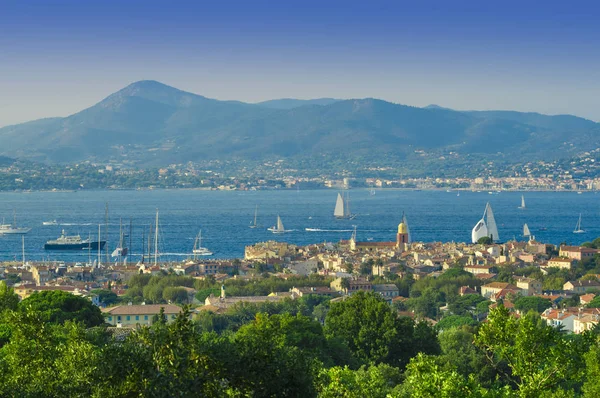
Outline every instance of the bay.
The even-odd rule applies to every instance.
[[[413,239],[417,241],[469,242],[471,229],[482,216],[487,201],[493,208],[501,240],[522,239],[522,227],[525,222],[539,241],[556,244],[563,242],[578,244],[600,236],[600,216],[599,195],[593,192],[525,192],[527,209],[519,209],[521,192],[488,193],[463,191],[457,197],[456,192],[430,191],[380,190],[371,196],[368,190],[349,190],[351,210],[359,215],[353,220],[335,220],[333,214],[337,190],[223,191],[181,190],[150,190],[146,191],[103,191],[0,193],[0,216],[8,223],[12,223],[14,209],[17,216],[17,225],[33,228],[25,237],[26,260],[88,261],[88,255],[95,259],[97,253],[79,252],[48,252],[43,249],[45,241],[58,237],[63,229],[68,234],[96,238],[100,223],[104,235],[105,203],[109,206],[108,252],[112,252],[117,244],[119,233],[119,218],[128,229],[130,219],[133,225],[132,242],[132,260],[137,262],[142,251],[142,242],[155,218],[155,211],[159,209],[159,249],[163,261],[181,261],[191,256],[195,237],[202,228],[202,246],[209,248],[216,255],[206,258],[242,258],[246,245],[268,240],[284,241],[301,245],[324,242],[334,242],[349,238],[356,224],[358,240],[393,241],[403,211],[407,216]],[[0,260],[21,260],[21,236],[0,236]],[[278,214],[289,232],[278,236],[266,229],[275,223]],[[254,229],[248,227],[254,216],[254,208],[258,205],[258,221],[262,227]],[[572,234],[580,213],[585,234]],[[41,222],[53,220],[59,221],[59,226],[43,226]]]

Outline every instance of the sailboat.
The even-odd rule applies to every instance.
[[[251,222],[249,227],[252,228],[256,228],[260,225],[257,224],[257,211],[258,207],[256,205],[254,216],[253,222]]]
[[[486,236],[491,238],[493,242],[499,242],[499,236],[497,227],[491,206],[488,201],[481,220],[479,220],[472,230],[472,243],[477,243],[479,239]]]
[[[521,206],[517,207],[520,209],[525,209],[526,207],[524,196],[523,194],[521,197]]]
[[[572,232],[576,234],[585,233],[586,231],[581,228],[581,213],[580,213],[578,221],[574,231]]]
[[[277,217],[277,222],[276,226],[275,226],[268,228],[268,230],[275,234],[278,234],[287,232],[285,229],[283,224],[279,215]]]
[[[1,223],[0,226],[0,235],[20,235],[27,234],[31,229],[32,228],[21,227],[17,227],[16,220],[16,211],[14,211],[13,214],[14,220],[12,225],[10,224],[5,224],[3,219],[2,225]]]
[[[201,246],[201,239],[202,239],[201,235],[201,231],[200,229],[198,236],[197,236],[194,244],[193,253],[196,257],[196,255],[203,256],[210,256],[214,254],[207,248]]]
[[[527,224],[525,223],[523,227],[523,236],[526,237],[531,237],[531,233],[529,228]]]
[[[337,219],[354,219],[357,215],[350,213],[349,202],[349,198],[347,194],[345,198],[338,192],[336,203],[334,211],[334,217]]]
[[[121,258],[126,257],[128,252],[128,249],[125,244],[124,239],[126,235],[123,232],[122,224],[122,220],[120,220],[119,237],[119,243],[117,248],[112,252],[111,256],[114,258],[114,257],[118,257],[117,263],[118,262],[120,262]]]

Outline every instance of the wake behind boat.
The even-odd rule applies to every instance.
[[[54,240],[50,240],[45,243],[44,248],[46,250],[98,250],[98,249],[102,250],[106,243],[106,240],[96,241],[92,241],[89,239],[81,239],[80,235],[69,236],[65,235],[65,231],[63,229],[61,236]]]

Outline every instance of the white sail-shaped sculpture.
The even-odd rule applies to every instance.
[[[479,239],[486,236],[491,238],[495,242],[499,241],[499,236],[497,227],[496,223],[491,206],[488,202],[481,220],[479,220],[475,226],[472,231],[472,243],[477,243]]]
[[[487,216],[486,220],[486,224],[488,232],[488,236],[492,239],[493,242],[498,242],[500,241],[497,227],[493,212],[490,204],[488,203],[487,202],[486,210]]]
[[[408,238],[408,243],[412,243],[412,239],[408,222],[407,221],[405,214],[403,213],[402,219],[402,223],[404,223],[406,227]]]
[[[524,224],[523,229],[523,236],[526,237],[530,237],[531,235],[530,229],[529,228],[527,224]]]
[[[334,216],[337,218],[345,218],[346,214],[345,215],[344,205],[344,201],[342,196],[339,192],[338,194],[334,211]]]
[[[475,226],[472,231],[472,243],[476,243],[478,242],[480,238],[488,236],[488,230],[484,220],[482,217]]]

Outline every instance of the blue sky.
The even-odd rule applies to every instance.
[[[66,116],[91,105],[135,80],[152,79],[208,97],[256,102],[281,97],[306,98],[328,97],[345,98],[373,97],[419,107],[433,103],[457,109],[509,109],[555,114],[569,113],[600,121],[600,2],[587,1],[555,2],[507,1],[497,2],[475,1],[252,1],[12,1],[0,0],[0,126],[51,116]]]

